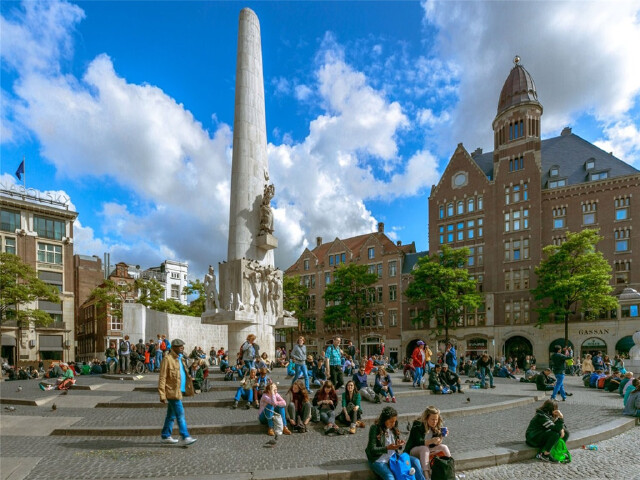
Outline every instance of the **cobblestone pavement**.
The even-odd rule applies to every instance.
[[[73,426],[122,426],[122,437],[56,437],[2,436],[0,457],[42,457],[27,479],[70,479],[141,478],[234,473],[363,462],[367,430],[358,430],[356,435],[325,437],[319,425],[304,435],[282,436],[274,449],[264,447],[268,437],[262,434],[201,435],[196,444],[187,449],[162,445],[156,437],[133,437],[127,427],[142,425],[161,427],[165,412],[157,408],[61,408],[51,411],[51,401],[40,407],[15,406],[16,412],[1,410],[2,415],[60,416],[84,417]],[[639,428],[603,443],[599,452],[575,452],[575,462],[569,466],[549,465],[531,461],[521,464],[466,472],[467,478],[484,479],[553,477],[556,471],[564,478],[607,478],[634,479],[637,474],[630,466],[638,464]],[[450,432],[447,442],[453,453],[485,449],[492,446],[507,447],[523,444],[524,431],[536,407],[536,403],[491,413],[446,419]],[[427,405],[435,405],[442,409],[463,408],[536,395],[535,386],[498,378],[495,390],[471,390],[463,395],[456,394],[447,396],[421,395],[400,398],[395,407],[401,412],[419,412]],[[574,377],[566,379],[575,396],[560,405],[570,430],[578,430],[601,424],[620,417],[621,401],[618,395],[584,389]],[[158,402],[154,392],[129,391],[123,384],[134,386],[154,386],[155,376],[139,382],[123,382],[81,377],[80,384],[104,384],[100,389],[91,391],[77,390],[70,392],[67,397],[94,395],[116,396],[118,401]],[[228,408],[192,407],[186,406],[187,421],[191,425],[256,422],[256,410],[232,410]],[[26,382],[1,382],[0,398],[31,398],[49,396],[52,392],[40,392],[36,381]],[[195,400],[229,399],[233,392],[213,392],[197,395]],[[590,468],[589,459],[608,473],[613,465],[619,466],[622,476],[606,476]],[[365,414],[376,415],[384,405],[365,404]],[[397,391],[410,390],[410,386],[397,381]],[[288,385],[288,381],[276,372],[275,378]],[[24,384],[23,392],[16,392],[18,384]],[[215,382],[215,385],[229,385],[229,382]],[[404,433],[407,429],[405,424],[399,426]],[[636,449],[625,447],[635,443]]]
[[[494,467],[467,471],[463,472],[466,480],[509,480],[516,479],[531,480],[540,479],[549,480],[555,478],[566,480],[574,479],[585,480],[640,480],[640,427],[637,427],[616,437],[598,443],[598,451],[575,449],[571,451],[573,463],[560,465],[533,460],[515,464],[502,465]]]

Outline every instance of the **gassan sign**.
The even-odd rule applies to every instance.
[[[579,329],[578,332],[579,335],[608,335],[609,333],[609,329]]]

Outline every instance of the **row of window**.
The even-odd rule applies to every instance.
[[[377,274],[378,278],[382,278],[383,274],[383,266],[382,262],[377,264],[372,264],[368,265],[368,273],[373,274]],[[397,274],[397,261],[393,260],[388,262],[388,277],[395,277]]]
[[[48,217],[33,215],[34,233],[35,231],[39,237],[57,240],[62,240],[65,234],[65,222]],[[0,212],[0,230],[13,233],[17,230],[21,228],[21,215],[19,211],[3,209]]]
[[[512,203],[516,203],[522,201],[528,201],[528,182],[524,182],[519,185],[514,185],[505,188],[505,204],[508,205]]]
[[[501,145],[507,142],[507,137],[509,141],[524,137],[525,135],[525,125],[529,136],[539,136],[539,119],[531,118],[527,118],[526,123],[522,120],[511,121],[508,126],[506,124],[494,133],[494,140],[497,145]]]
[[[505,324],[509,325],[526,324],[530,323],[530,302],[527,300],[518,300],[505,303],[504,312]]]
[[[509,172],[518,171],[523,169],[524,167],[524,157],[520,155],[519,159],[518,157],[509,160]]]
[[[380,311],[381,312],[366,313],[362,318],[360,322],[361,327],[378,328],[385,328],[385,319],[384,312]],[[317,317],[308,317],[305,322],[301,322],[302,326],[302,331],[307,332],[317,332]],[[398,320],[397,310],[393,309],[388,311],[388,326],[393,327],[397,326],[397,318]],[[333,326],[326,326],[328,330],[346,329],[350,327],[346,321],[342,321],[340,324]]]
[[[597,222],[597,218],[598,202],[586,202],[581,205],[582,215],[582,225],[586,226],[591,225],[595,225]],[[615,221],[624,221],[629,219],[630,217],[629,213],[630,201],[629,197],[615,199]],[[553,229],[561,229],[566,228],[566,221],[567,209],[564,205],[563,207],[557,207],[552,209],[553,221]]]
[[[459,215],[472,212],[483,209],[483,197],[481,196],[469,198],[465,201],[461,200],[455,203],[453,202],[448,203],[445,210],[445,205],[441,205],[439,208],[439,218],[441,219],[445,218],[445,211],[447,217],[451,217],[455,215]],[[466,211],[464,210],[466,205]]]
[[[529,289],[529,285],[530,271],[528,268],[517,270],[512,270],[505,272],[505,290],[509,291],[512,290],[525,290]]]
[[[479,218],[458,222],[455,224],[443,225],[439,226],[439,240],[440,244],[449,243],[456,241],[461,241],[484,237],[483,236],[483,218]],[[446,229],[446,236],[445,233],[445,227]]]
[[[505,233],[527,229],[529,228],[529,209],[525,208],[518,211],[510,211],[509,213],[505,213],[504,220],[504,229]]]
[[[614,263],[614,279],[616,284],[620,285],[629,284],[630,282],[631,260],[620,260],[615,262]]]
[[[518,261],[525,260],[530,258],[529,239],[519,239],[507,240],[504,244],[504,250],[505,252],[504,257],[505,261]]]

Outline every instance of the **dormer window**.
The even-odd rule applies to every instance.
[[[559,167],[557,166],[552,166],[550,170],[549,171],[549,176],[552,177],[557,177],[559,174]]]
[[[595,168],[595,159],[593,158],[591,158],[587,160],[585,164],[585,170],[591,170]]]
[[[594,181],[606,179],[608,178],[608,172],[606,171],[602,172],[597,172],[591,173],[590,178],[591,181]]]
[[[562,179],[558,180],[548,181],[548,188],[552,189],[555,188],[563,187],[567,185],[567,183],[566,179]]]

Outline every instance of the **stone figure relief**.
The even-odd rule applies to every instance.
[[[260,234],[273,234],[273,214],[272,209],[270,203],[275,194],[275,188],[273,184],[265,185],[264,190],[262,203],[260,209]]]
[[[250,297],[247,299],[248,303],[253,309],[256,314],[260,310],[258,301],[260,296],[260,282],[258,268],[259,270],[259,263],[254,261],[247,263],[247,269],[243,273],[243,282],[245,287],[243,290],[250,293]]]
[[[215,272],[211,264],[207,273],[204,278],[205,300],[205,306],[206,310],[212,310],[220,308],[220,304],[219,295],[216,284],[216,277]]]

